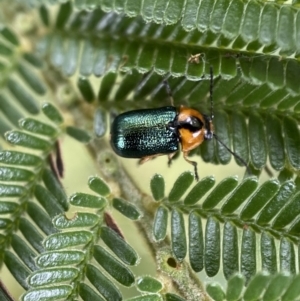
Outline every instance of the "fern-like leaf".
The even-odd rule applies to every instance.
[[[68,2],[61,6],[61,12],[57,16],[56,26],[59,26],[57,34],[46,37],[41,42],[39,47],[41,55],[49,55],[54,66],[61,69],[67,76],[74,74],[78,65],[82,75],[87,76],[93,74],[100,76],[110,71],[115,72],[119,70],[130,72],[133,68],[143,73],[153,70],[161,75],[169,73],[175,77],[185,76],[190,80],[200,80],[208,70],[209,65],[214,66],[215,74],[220,75],[228,80],[241,75],[242,82],[257,86],[265,83],[266,95],[273,90],[286,89],[295,95],[299,95],[299,87],[293,75],[299,73],[299,64],[292,60],[280,60],[271,56],[257,56],[252,54],[250,49],[246,55],[233,54],[232,58],[227,50],[208,50],[206,47],[221,37],[214,31],[204,35],[199,31],[195,29],[188,34],[179,22],[172,26],[156,25],[152,23],[145,24],[142,18],[130,19],[123,14],[119,15],[112,13],[107,14],[100,10],[96,10],[91,13],[81,12],[72,13],[72,5]],[[257,31],[246,20],[242,20],[247,24],[244,28],[245,32],[237,32],[235,42],[227,49],[236,51],[241,50],[257,41]],[[252,9],[258,9],[257,16],[263,7],[250,2],[245,5],[245,18],[255,15]],[[291,41],[284,44],[278,38],[279,48],[285,53],[295,50],[295,43]],[[196,53],[202,54],[203,64],[193,64],[189,62],[189,58]],[[284,12],[283,18],[287,17],[292,25],[294,16],[286,17]],[[240,5],[232,1],[230,8]],[[247,32],[251,27],[256,33]],[[255,49],[259,49],[260,45],[258,41]],[[237,66],[242,72],[238,75]],[[111,35],[115,35],[115,39],[111,40]],[[139,31],[142,26],[146,30]],[[231,25],[237,27],[236,22]],[[272,6],[275,10],[279,8]],[[280,12],[286,11],[283,8]],[[79,53],[82,47],[82,54]],[[69,13],[64,13],[65,9]],[[133,42],[131,37],[135,37]],[[272,40],[270,44],[275,44]]]
[[[277,180],[270,180],[259,186],[256,178],[246,178],[239,185],[236,178],[226,178],[213,189],[211,189],[214,183],[211,178],[206,178],[200,181],[188,194],[183,201],[180,201],[181,196],[185,193],[190,185],[184,186],[178,183],[191,174],[187,173],[181,175],[176,181],[167,198],[163,199],[155,217],[154,226],[154,237],[159,240],[165,237],[166,227],[168,216],[167,207],[170,211],[172,249],[177,260],[182,261],[186,254],[186,232],[183,219],[183,213],[187,213],[189,217],[188,239],[189,243],[189,256],[193,269],[198,272],[205,268],[207,274],[211,277],[217,274],[222,260],[223,272],[227,279],[240,270],[248,281],[255,274],[258,267],[258,254],[256,250],[260,235],[260,260],[262,264],[262,269],[271,273],[278,271],[277,262],[279,262],[281,271],[296,272],[294,247],[298,247],[298,220],[299,212],[295,209],[299,200],[299,192],[295,188],[295,184],[291,181],[280,184]],[[211,190],[200,203],[198,198],[209,190]],[[275,247],[274,240],[280,240],[280,247]],[[202,229],[203,218],[207,219],[205,229]],[[176,199],[174,195],[177,188],[180,193]],[[238,232],[242,236],[242,240],[238,240]],[[157,180],[158,176],[154,176],[153,181]]]

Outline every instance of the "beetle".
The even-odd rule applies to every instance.
[[[162,155],[168,155],[170,165],[172,158],[175,154],[181,148],[185,160],[194,166],[194,171],[196,182],[199,178],[197,168],[197,162],[188,159],[189,152],[202,144],[204,140],[210,140],[214,138],[227,149],[230,153],[236,157],[246,166],[248,165],[244,160],[226,146],[218,137],[214,132],[213,123],[213,100],[212,95],[213,91],[213,70],[210,66],[210,94],[211,112],[210,116],[204,114],[192,108],[181,106],[178,110],[172,105],[159,108],[134,110],[123,113],[117,116],[112,123],[111,128],[111,136],[110,141],[112,148],[117,155],[127,158],[139,158],[141,164],[155,157]],[[171,90],[167,82],[165,82],[168,94],[173,105],[173,98]]]

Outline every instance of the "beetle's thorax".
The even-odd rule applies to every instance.
[[[181,143],[182,147],[182,151],[187,152],[195,148],[201,144],[205,140],[212,139],[213,135],[213,128],[211,119],[207,116],[202,114],[197,110],[181,106],[178,114],[173,122],[169,124],[169,128],[173,130],[177,133]]]

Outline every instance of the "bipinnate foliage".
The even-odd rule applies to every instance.
[[[300,108],[300,79],[299,49],[300,15],[297,0],[288,2],[217,0],[154,0],[25,1],[1,1],[0,60],[0,259],[23,289],[18,295],[22,300],[156,300],[178,301],[183,300],[298,300],[300,295],[299,274],[300,192],[299,188],[300,148],[299,118]],[[155,173],[150,182],[152,197],[140,192],[116,160],[103,137],[109,130],[108,113],[169,105],[164,80],[169,82],[176,106],[185,105],[210,115],[209,90],[213,91],[214,109],[214,130],[220,139],[248,164],[247,169],[242,161],[234,157],[237,164],[246,169],[244,179],[237,179],[228,169],[228,176],[216,183],[214,176],[203,177],[196,184],[192,172],[182,172],[169,192],[165,193],[165,178]],[[88,193],[72,186],[74,193],[67,197],[63,183],[65,168],[61,151],[77,153],[76,149],[64,150],[65,134],[88,146],[93,161],[98,168],[99,176],[91,175],[87,181]],[[149,276],[148,266],[141,274],[135,267],[141,261],[135,245],[128,242],[131,233],[119,225],[117,211],[127,217],[127,224],[135,222],[143,239],[136,238],[137,244],[148,246],[160,278]],[[232,155],[217,141],[208,141],[192,152],[208,164],[228,164]],[[15,292],[0,283],[0,299],[9,300]],[[267,170],[270,179],[261,181],[262,170]],[[215,280],[215,275],[224,276],[222,285]],[[209,86],[211,66],[213,70],[213,87]]]

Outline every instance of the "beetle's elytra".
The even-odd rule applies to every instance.
[[[129,158],[141,158],[140,163],[143,163],[157,156],[167,154],[169,158],[169,164],[174,155],[179,149],[181,143],[181,149],[185,160],[194,166],[195,179],[198,181],[197,162],[189,160],[187,157],[190,151],[196,148],[205,140],[210,140],[214,137],[220,143],[232,154],[238,158],[246,166],[246,162],[221,142],[213,131],[213,104],[212,97],[213,73],[211,67],[211,83],[210,88],[211,110],[211,116],[205,115],[194,109],[181,106],[177,112],[175,106],[166,106],[162,108],[134,110],[118,115],[113,122],[111,128],[111,145],[116,154],[122,157]],[[167,90],[172,102],[173,100],[170,88],[167,83]]]
[[[116,117],[111,127],[111,144],[113,149],[119,156],[129,158],[143,158],[157,154],[167,154],[176,152],[179,148],[178,134],[168,125],[176,119],[177,113],[175,107],[169,106],[160,108],[137,110],[126,112]]]

